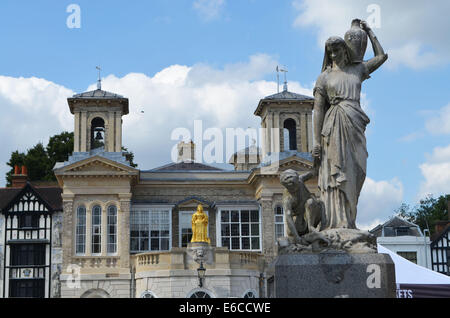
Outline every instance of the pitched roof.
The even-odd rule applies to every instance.
[[[97,90],[85,92],[83,93],[73,95],[72,99],[73,98],[82,98],[87,99],[85,98],[98,99],[126,99],[123,96],[113,93],[102,90],[97,89]]]
[[[81,100],[85,101],[89,100],[94,101],[109,101],[114,100],[122,104],[123,110],[123,114],[125,115],[129,113],[129,99],[124,97],[124,96],[109,92],[99,89],[95,90],[73,95],[73,98],[67,98],[71,113],[74,114],[73,106],[75,101],[79,101]]]
[[[435,245],[445,236],[446,236],[447,232],[449,232],[450,230],[450,221],[441,221],[442,223],[447,222],[447,224],[446,224],[441,232],[434,233],[431,237],[432,244]]]
[[[315,98],[295,93],[285,90],[285,91],[275,94],[264,97],[266,98],[261,99],[259,103],[257,108],[254,113],[256,116],[260,116],[264,105],[268,103],[273,101],[290,102],[313,102]]]
[[[5,208],[19,195],[20,195],[24,188],[28,185],[33,189],[40,198],[50,206],[53,211],[62,211],[63,207],[61,193],[62,195],[62,189],[57,186],[38,186],[31,184],[33,183],[28,182],[26,186],[22,188],[0,188],[0,210]]]
[[[281,92],[276,94],[270,95],[262,99],[265,100],[314,100],[314,98],[312,97],[287,91],[283,91]]]
[[[153,172],[156,171],[223,171],[223,169],[200,163],[194,162],[180,162],[178,163],[173,163],[166,165],[151,170],[149,170]]]
[[[414,236],[422,236],[420,229],[417,225],[402,218],[397,216],[394,216],[383,224],[380,224],[371,230],[369,232],[378,237],[383,235],[383,228],[385,228],[384,236],[396,236],[394,229],[401,227],[409,227],[409,235]]]

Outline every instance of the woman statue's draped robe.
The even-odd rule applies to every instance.
[[[321,143],[322,151],[318,177],[318,185],[321,197],[325,207],[327,218],[325,229],[334,228],[345,228],[356,229],[356,212],[358,200],[366,175],[366,164],[368,155],[366,147],[365,129],[370,120],[360,106],[361,83],[370,76],[366,64],[360,63],[348,64],[343,70],[328,68],[322,72],[317,81],[314,90],[314,96],[321,95],[326,102],[325,112],[321,135]]]

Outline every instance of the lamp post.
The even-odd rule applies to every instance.
[[[201,261],[200,266],[197,270],[199,281],[199,287],[202,288],[203,286],[203,280],[205,276],[206,268],[203,267],[203,261],[202,263]]]

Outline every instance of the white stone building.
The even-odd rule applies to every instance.
[[[430,245],[430,237],[425,235],[417,225],[407,221],[397,216],[395,216],[383,224],[379,225],[370,231],[373,234],[377,237],[377,243],[394,252],[412,262],[425,268],[432,269]]]

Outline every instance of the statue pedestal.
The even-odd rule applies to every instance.
[[[395,265],[389,255],[372,253],[368,254],[352,254],[336,251],[328,251],[319,253],[301,253],[280,255],[274,262],[271,270],[274,274],[273,279],[269,279],[269,294],[276,298],[396,298]]]

